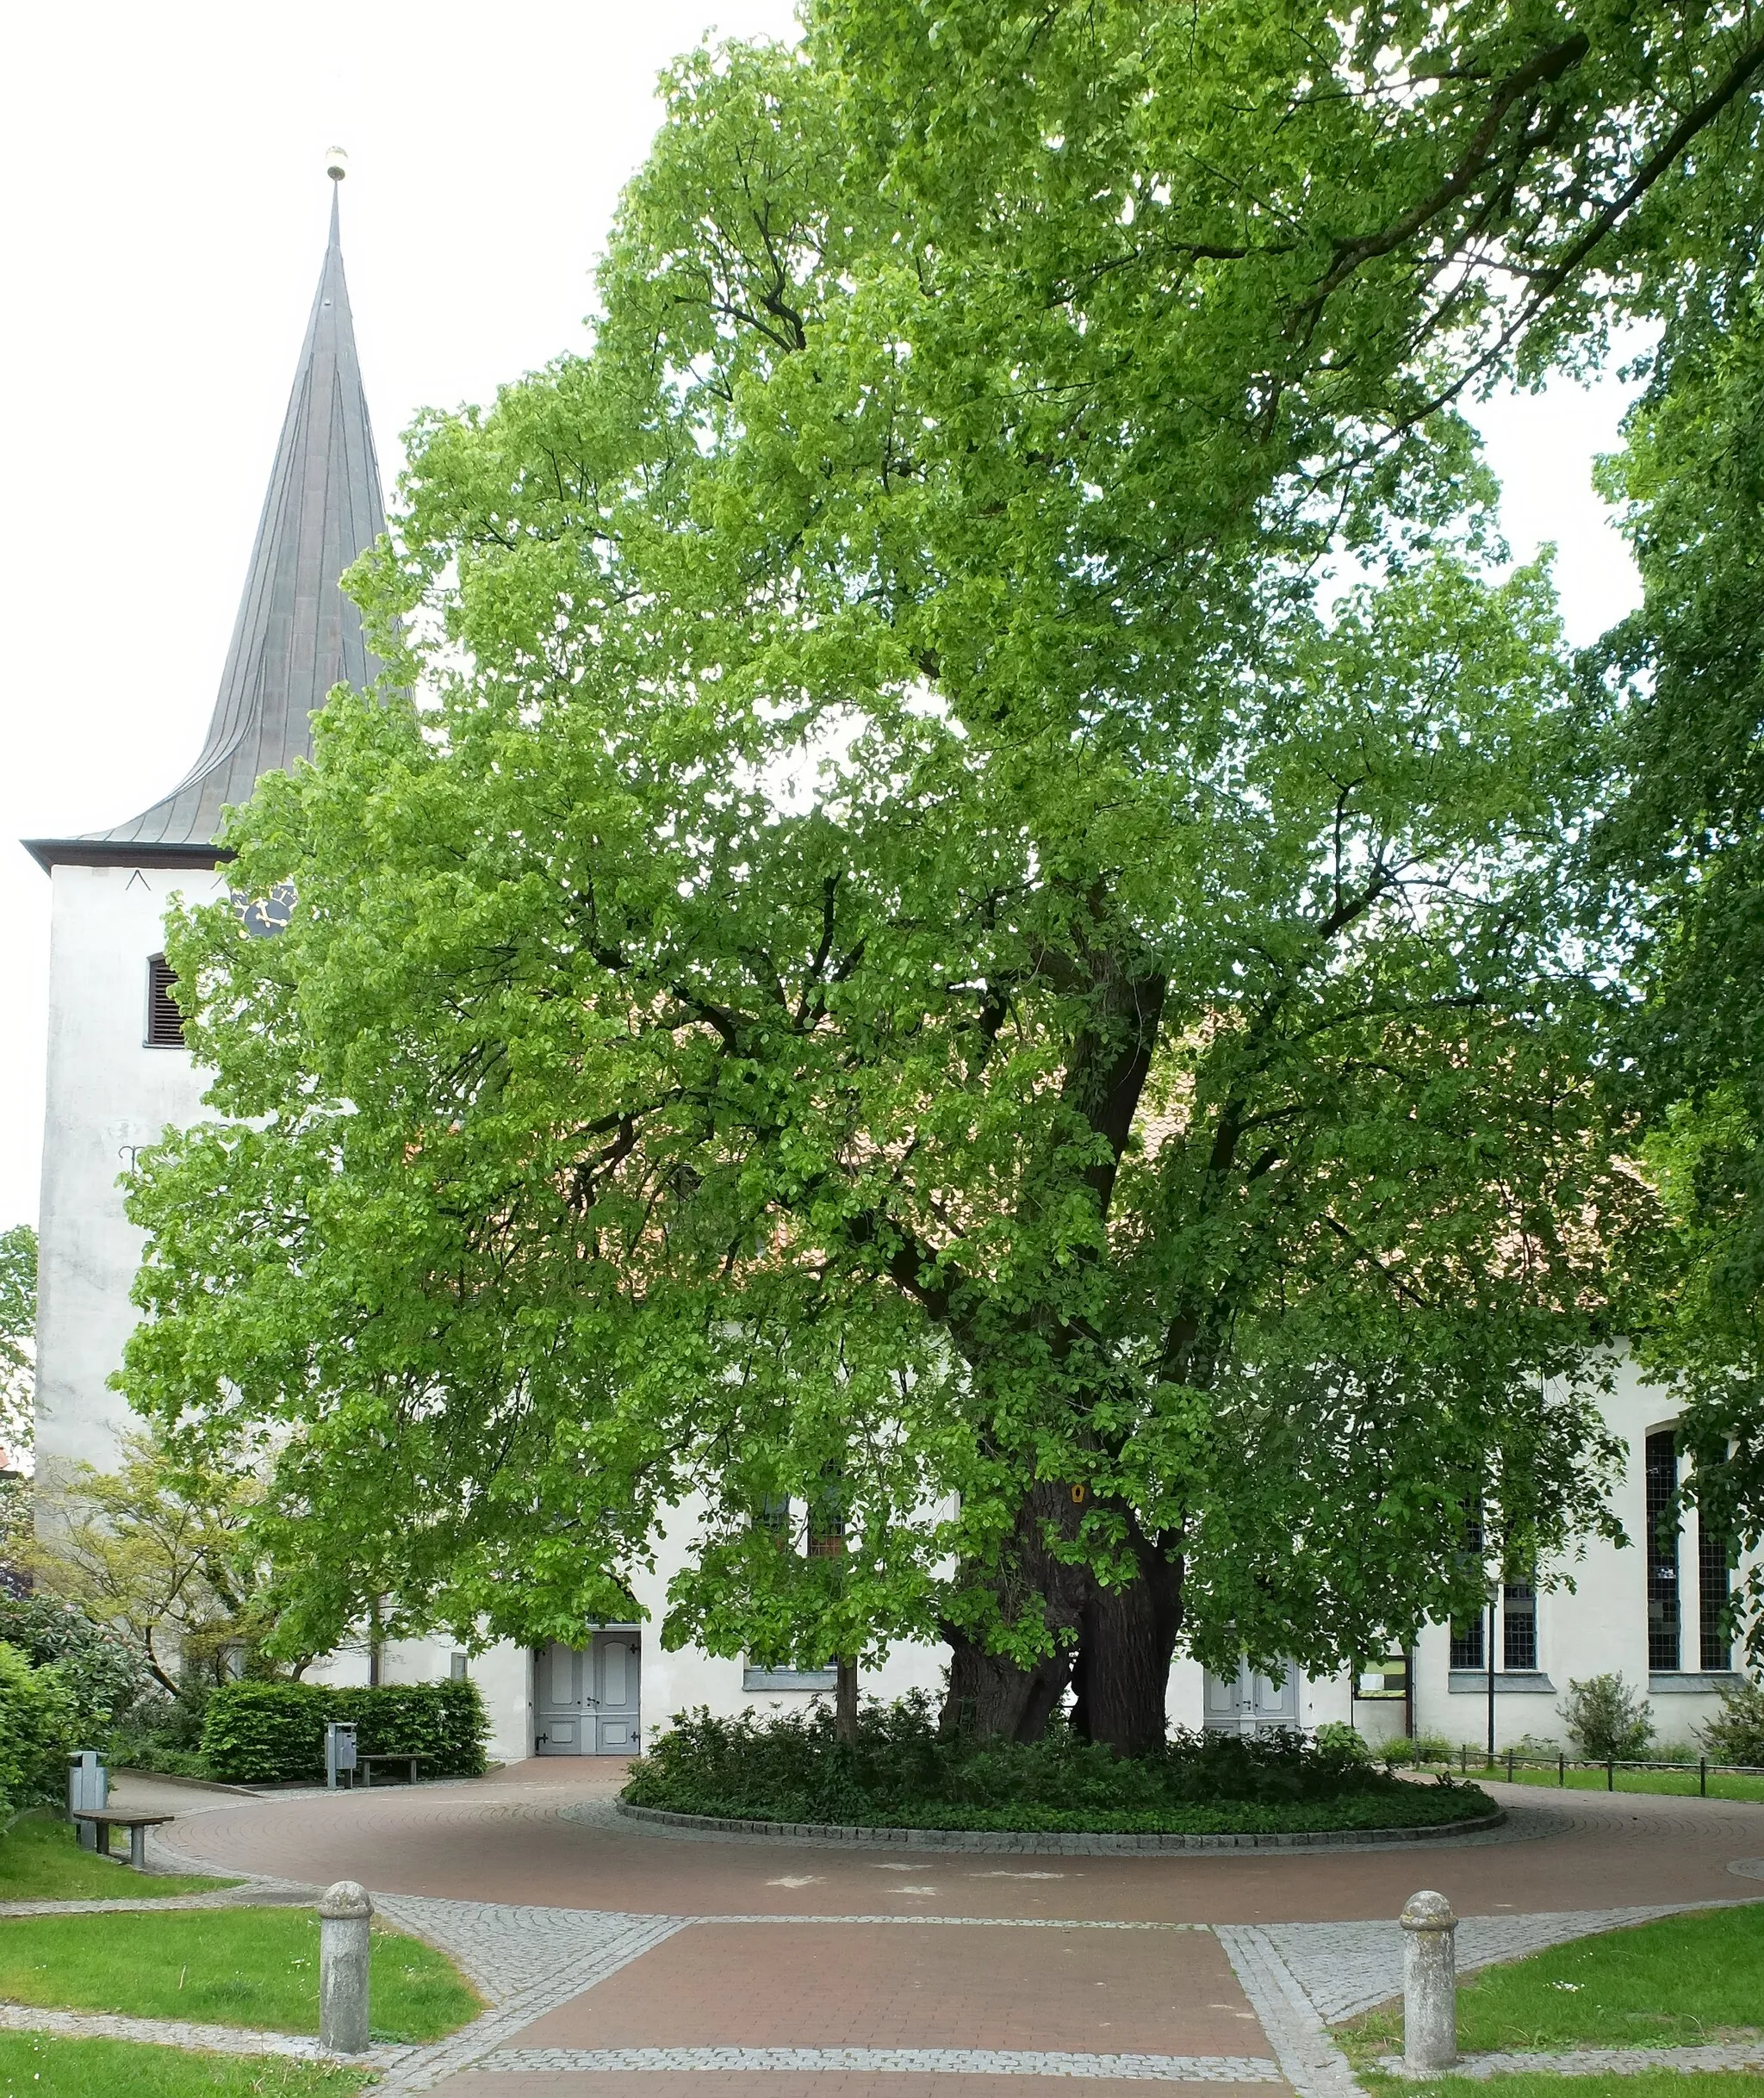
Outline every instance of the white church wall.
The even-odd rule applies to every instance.
[[[137,1148],[156,1142],[166,1127],[196,1120],[207,1080],[186,1049],[146,1046],[148,957],[163,950],[163,916],[175,891],[205,898],[220,878],[208,872],[62,865],[53,873],[47,1106],[40,1231],[38,1458],[47,1476],[59,1465],[81,1460],[108,1466],[132,1419],[122,1397],[107,1387],[137,1316],[128,1294],[140,1259],[143,1236],[127,1220],[119,1180]]]
[[[830,1700],[830,1691],[809,1688],[747,1687],[744,1660],[712,1655],[693,1645],[668,1652],[660,1642],[669,1582],[686,1564],[697,1530],[698,1507],[690,1500],[668,1511],[656,1532],[654,1567],[639,1569],[632,1583],[635,1599],[644,1614],[637,1624],[641,1649],[641,1720],[646,1744],[664,1729],[677,1713],[704,1707],[725,1718],[750,1709],[763,1716]],[[534,1659],[531,1650],[501,1641],[466,1660],[466,1672],[479,1685],[490,1724],[490,1757],[507,1763],[532,1754],[535,1727]],[[904,1642],[879,1666],[861,1670],[860,1693],[890,1701],[918,1688],[941,1701],[947,1654],[941,1647]],[[380,1678],[386,1684],[443,1679],[451,1673],[456,1648],[450,1639],[389,1641],[382,1650]],[[365,1650],[354,1646],[323,1658],[306,1672],[309,1680],[357,1686],[369,1679]]]

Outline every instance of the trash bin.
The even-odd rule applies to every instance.
[[[357,1766],[357,1725],[353,1722],[329,1722],[326,1729],[326,1781],[328,1789],[338,1789],[341,1778],[346,1786],[352,1785],[353,1774]]]
[[[70,1760],[68,1776],[68,1806],[70,1818],[80,1812],[101,1812],[108,1806],[108,1772],[96,1751],[82,1751]],[[96,1830],[86,1823],[78,1828],[78,1839],[83,1848],[96,1848]]]

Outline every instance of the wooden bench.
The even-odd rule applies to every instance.
[[[407,1766],[407,1782],[414,1785],[418,1778],[418,1764],[432,1760],[426,1754],[406,1754],[399,1752],[382,1752],[372,1754],[357,1754],[356,1767],[360,1773],[363,1789],[371,1788],[373,1766],[379,1765]]]
[[[113,1857],[109,1831],[115,1827],[127,1829],[129,1836],[129,1865],[137,1871],[146,1871],[145,1835],[147,1829],[175,1820],[175,1815],[107,1809],[76,1811],[71,1818],[78,1823],[91,1826],[99,1855]]]

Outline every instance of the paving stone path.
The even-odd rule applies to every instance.
[[[606,1773],[537,1766],[483,1785],[208,1803],[185,1813],[149,1853],[165,1868],[254,1874],[229,1893],[102,1905],[168,1907],[313,1896],[332,1878],[360,1878],[385,1921],[448,1952],[488,2000],[485,2014],[451,2039],[382,2062],[383,2098],[435,2090],[450,2098],[587,2098],[594,2092],[657,2098],[936,2098],[956,2077],[974,2098],[1039,2079],[1096,2098],[1143,2082],[1284,2087],[1299,2098],[1357,2098],[1358,2088],[1326,2027],[1398,1993],[1402,1957],[1395,1909],[1424,1880],[1446,1891],[1461,1915],[1459,1965],[1466,1969],[1687,1908],[1756,1897],[1735,1873],[1764,1853],[1764,1809],[1722,1803],[1582,1796],[1542,1806],[1507,1793],[1513,1825],[1432,1854],[1261,1853],[1234,1858],[1024,1859],[1019,1867],[956,1855],[881,1863],[813,1847],[616,1825]],[[1512,2067],[1748,2067],[1764,2050],[1728,2047],[1499,2058]],[[177,2044],[220,2045],[208,2033]]]

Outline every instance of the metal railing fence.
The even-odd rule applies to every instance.
[[[1552,1757],[1531,1754],[1514,1749],[1497,1752],[1494,1759],[1463,1744],[1455,1756],[1461,1773],[1468,1776],[1472,1771],[1499,1773],[1504,1766],[1507,1783],[1515,1782],[1519,1770],[1556,1769],[1559,1787],[1565,1789],[1569,1770],[1604,1771],[1606,1776],[1606,1791],[1614,1792],[1616,1774],[1621,1771],[1653,1772],[1697,1777],[1699,1797],[1706,1797],[1708,1779],[1711,1774],[1764,1777],[1764,1766],[1722,1763],[1702,1756],[1693,1761],[1684,1760],[1573,1758],[1560,1753]],[[1413,1767],[1450,1767],[1451,1756],[1415,1764]]]

